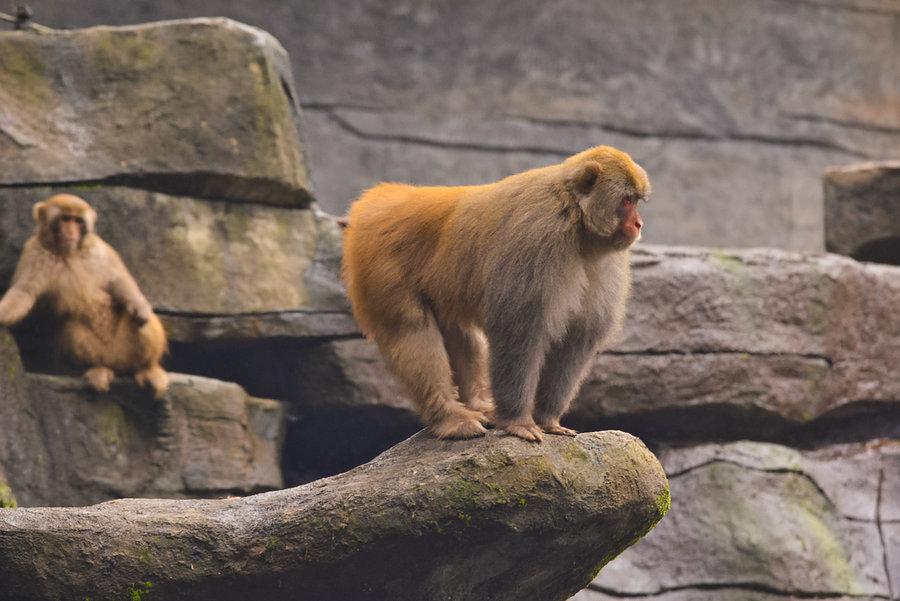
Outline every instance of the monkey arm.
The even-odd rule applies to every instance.
[[[36,301],[36,296],[19,286],[13,286],[0,300],[0,323],[8,325],[14,324],[20,321],[30,312]]]
[[[152,315],[152,307],[148,301],[141,292],[133,278],[127,272],[111,279],[107,286],[107,290],[115,304],[122,306],[135,322],[141,325],[149,321]]]
[[[48,281],[53,271],[50,267],[52,263],[48,258],[49,254],[41,248],[36,238],[32,236],[25,244],[18,262],[12,281],[12,285],[0,301],[0,323],[9,325],[14,324],[24,319],[31,310],[40,295],[47,289]]]
[[[123,308],[139,326],[148,322],[153,313],[151,304],[142,293],[126,266],[116,251],[102,240],[98,240],[95,258],[98,264],[96,268],[106,274],[107,281],[105,289],[115,304]]]

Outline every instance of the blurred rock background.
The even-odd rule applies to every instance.
[[[786,2],[447,2],[194,2],[74,3],[33,1],[34,21],[56,28],[127,24],[199,16],[228,16],[274,34],[222,19],[47,34],[0,32],[0,281],[5,288],[31,226],[30,205],[56,192],[75,192],[99,208],[98,232],[119,250],[169,330],[172,352],[166,366],[178,374],[164,403],[154,405],[126,379],[101,398],[72,379],[41,375],[43,323],[36,319],[12,329],[0,352],[0,479],[22,505],[83,504],[120,496],[217,496],[296,484],[356,466],[419,428],[374,348],[358,336],[337,278],[341,234],[333,219],[365,188],[385,179],[428,184],[480,183],[555,161],[595,144],[611,144],[629,152],[651,175],[655,192],[645,211],[645,243],[634,254],[635,287],[623,341],[598,360],[566,423],[580,429],[621,428],[642,437],[661,458],[672,483],[673,509],[651,534],[604,569],[579,599],[899,599],[900,586],[900,316],[898,155],[900,148],[900,4],[873,0]]]

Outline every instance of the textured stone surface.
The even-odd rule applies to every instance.
[[[598,355],[567,420],[571,423],[594,428],[602,419],[641,416],[641,420],[660,420],[662,437],[675,411],[687,411],[702,437],[704,426],[714,430],[728,424],[748,436],[766,435],[774,421],[802,425],[854,404],[880,404],[888,411],[900,401],[900,381],[894,372],[900,361],[900,317],[895,308],[900,295],[899,267],[860,263],[838,255],[811,255],[764,249],[725,251],[698,248],[640,245],[633,253],[633,289],[622,339],[608,352]],[[313,404],[324,399],[343,399],[351,405],[364,398],[368,403],[407,406],[373,344],[346,340],[306,348],[305,367],[311,392],[299,397]],[[710,408],[716,417],[705,423],[695,417]]]
[[[118,28],[103,27],[48,33],[0,32],[0,185],[111,181],[127,181],[146,188],[207,197],[305,207],[310,198],[306,169],[298,137],[299,113],[288,56],[277,41],[264,31],[224,19],[198,19]]]
[[[47,498],[45,494],[52,485],[52,473],[46,469],[41,432],[28,398],[28,382],[15,341],[7,329],[0,327],[0,486],[9,486],[11,496],[24,505],[37,503]]]
[[[803,255],[770,250],[721,251],[643,246],[634,253],[634,285],[623,338],[612,352],[599,357],[573,409],[573,418],[589,421],[597,417],[674,409],[726,405],[765,412],[796,423],[814,420],[842,406],[862,402],[881,402],[891,406],[900,400],[900,384],[895,367],[900,361],[900,318],[895,307],[900,295],[900,268],[860,263],[835,255]]]
[[[900,264],[900,160],[891,162],[871,163],[826,169],[824,177],[825,215],[825,237],[826,247],[829,251],[855,257],[861,260],[879,261],[896,265]]]
[[[658,461],[638,439],[621,432],[610,431],[549,439],[539,446],[510,437],[488,436],[476,441],[440,441],[421,433],[358,469],[304,486],[235,500],[207,501],[125,500],[81,509],[0,509],[0,573],[5,599],[118,598],[134,583],[151,583],[151,595],[166,599],[219,600],[262,598],[346,599],[412,601],[482,599],[503,600],[567,598],[586,585],[599,568],[646,533],[662,518],[669,506],[669,485]]]
[[[97,186],[88,188],[31,186],[0,191],[0,282],[10,281],[23,243],[33,233],[32,204],[59,192],[76,193],[90,202],[99,213],[97,232],[119,252],[144,292],[162,318],[172,341],[348,334],[356,329],[347,313],[348,304],[339,281],[341,232],[333,220],[314,210],[272,207],[253,204],[216,202],[119,186]]]
[[[671,481],[673,504],[669,516],[649,536],[605,567],[588,590],[575,597],[580,601],[596,601],[621,598],[678,600],[695,599],[834,598],[893,599],[897,591],[890,586],[900,568],[896,545],[896,523],[885,519],[886,511],[897,503],[883,488],[883,480],[896,468],[900,445],[896,441],[872,445],[845,445],[804,452],[776,445],[742,442],[724,445],[708,445],[664,452],[659,455]]]
[[[426,3],[373,0],[351,3],[284,3],[277,0],[206,0],[115,6],[90,0],[77,6],[62,0],[45,0],[35,8],[37,21],[54,26],[126,23],[209,14],[225,15],[270,30],[290,52],[304,114],[312,177],[321,206],[338,215],[364,189],[385,178],[422,183],[483,183],[605,142],[622,147],[645,165],[655,186],[654,202],[647,206],[647,242],[725,246],[766,246],[815,251],[823,249],[821,175],[826,166],[898,156],[900,77],[895,45],[896,7],[876,0],[833,0],[760,4],[729,0],[712,4],[703,0],[589,2],[577,0],[519,2],[513,12],[502,0]]]
[[[171,388],[162,401],[153,401],[149,392],[140,389],[129,379],[117,379],[108,394],[97,394],[82,379],[22,372],[14,344],[5,329],[0,331],[4,339],[0,393],[0,465],[20,506],[48,505],[82,505],[125,496],[195,497],[254,492],[282,487],[281,463],[286,411],[280,402],[249,397],[238,385],[193,376],[171,373]]]

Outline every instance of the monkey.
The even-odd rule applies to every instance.
[[[630,291],[630,248],[640,237],[643,223],[636,207],[650,196],[650,183],[646,173],[626,152],[602,145],[574,155],[559,164],[526,171],[483,186],[418,187],[400,183],[382,183],[364,192],[348,211],[341,273],[357,324],[368,339],[375,341],[391,372],[408,391],[427,430],[439,438],[466,439],[484,435],[489,426],[529,441],[542,442],[542,433],[573,436],[577,433],[559,423],[587,372],[591,358],[620,332]]]
[[[39,301],[59,320],[58,345],[64,356],[86,370],[83,375],[96,391],[108,391],[116,372],[132,372],[140,387],[150,386],[156,398],[161,398],[169,386],[169,377],[159,362],[168,349],[163,325],[116,251],[93,231],[98,214],[84,199],[70,194],[58,194],[34,205],[32,210],[36,231],[25,243],[9,289],[0,300],[0,324],[13,325],[27,316]]]

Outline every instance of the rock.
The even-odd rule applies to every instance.
[[[900,361],[900,319],[895,306],[900,294],[900,268],[860,263],[834,255],[804,255],[772,250],[719,251],[704,249],[642,246],[633,253],[634,283],[623,339],[608,353],[599,356],[570,413],[572,422],[596,425],[600,418],[638,416],[629,423],[658,419],[661,430],[692,426],[691,437],[770,436],[773,423],[800,425],[855,405],[882,405],[886,411],[900,399],[900,381],[895,376],[895,367]],[[705,421],[702,413],[712,411]]]
[[[759,438],[774,440],[843,413],[845,430],[852,411],[871,416],[890,411],[900,398],[900,381],[895,376],[895,367],[900,361],[900,319],[893,300],[900,298],[900,267],[860,263],[838,255],[811,255],[772,250],[727,250],[642,245],[633,250],[633,289],[622,337],[608,352],[599,355],[565,421],[571,426],[586,429],[616,425],[656,440]],[[265,363],[296,382],[298,393],[293,397],[308,410],[329,406],[365,404],[403,408],[413,407],[388,372],[375,345],[356,339],[326,341],[294,348],[291,353],[274,353]],[[892,427],[900,435],[900,421],[892,418],[873,427]],[[262,371],[261,365],[248,367],[248,371]],[[281,396],[267,389],[259,394]]]
[[[807,149],[735,140],[670,137],[664,133],[648,136],[625,133],[613,126],[568,125],[554,122],[479,117],[468,115],[448,118],[416,115],[404,110],[400,116],[389,109],[365,111],[336,107],[323,114],[320,105],[305,110],[306,138],[315,151],[311,153],[312,174],[318,199],[325,210],[341,215],[365,189],[383,180],[432,185],[486,184],[520,171],[557,163],[573,154],[602,142],[623,149],[648,170],[654,190],[650,202],[640,210],[645,222],[644,241],[660,244],[702,244],[715,247],[772,247],[801,251],[821,252],[824,246],[822,233],[821,172],[830,163],[852,161],[856,155],[811,144]],[[455,134],[448,141],[444,132]]]
[[[666,478],[654,456],[636,439],[621,432],[603,432],[570,437],[550,437],[541,446],[495,435],[472,441],[440,441],[421,433],[353,471],[301,487],[244,498],[215,501],[123,500],[85,508],[0,510],[0,576],[7,599],[115,598],[136,585],[168,600],[279,598],[405,600],[568,598],[587,583],[600,567],[644,534],[666,513],[669,500]]]
[[[592,583],[591,590],[574,597],[580,601],[603,601],[616,598],[681,600],[692,599],[838,598],[879,599],[893,598],[890,582],[900,569],[900,555],[896,546],[896,524],[889,515],[896,503],[882,484],[900,466],[900,445],[895,440],[869,445],[839,445],[803,452],[777,445],[747,442],[669,450],[659,455],[671,482],[673,505],[669,517],[647,537],[608,565]]]
[[[645,240],[657,243],[776,247],[817,252],[823,250],[821,174],[825,166],[898,156],[900,119],[895,108],[900,79],[895,75],[894,13],[872,0],[761,5],[731,0],[712,5],[701,0],[661,3],[559,1],[550,6],[537,0],[520,1],[513,16],[497,0],[399,4],[382,0],[348,6],[341,3],[324,4],[313,11],[277,0],[259,0],[252,4],[226,0],[207,0],[194,10],[201,14],[223,14],[272,31],[290,53],[302,104],[311,175],[319,202],[328,211],[340,215],[361,192],[384,178],[422,184],[483,183],[538,164],[550,164],[600,142],[621,146],[645,164],[655,187],[654,201],[647,205]],[[166,2],[111,7],[93,0],[77,4],[60,0],[43,0],[34,19],[56,27],[162,19],[186,14],[184,5]]]
[[[82,379],[22,372],[9,334],[0,329],[6,340],[2,359],[0,385],[0,419],[5,426],[0,433],[0,469],[20,506],[51,505],[81,505],[125,496],[198,497],[249,493],[280,488],[283,483],[280,465],[286,410],[280,402],[249,397],[239,386],[195,376],[170,373],[171,388],[162,401],[153,401],[149,392],[138,388],[129,377],[115,380],[109,394],[95,393]]]
[[[308,20],[270,24],[295,58],[334,47],[320,62],[298,61],[295,65],[305,111],[313,180],[324,208],[342,214],[351,200],[380,179],[439,184],[485,183],[538,164],[549,164],[600,142],[623,147],[647,168],[655,187],[654,201],[646,207],[646,240],[658,243],[722,246],[770,246],[819,252],[823,247],[820,175],[826,165],[898,155],[897,77],[884,84],[885,65],[892,64],[893,15],[867,8],[867,0],[855,0],[838,5],[782,4],[764,9],[734,0],[711,7],[698,0],[649,6],[621,1],[599,4],[565,0],[549,8],[538,2],[525,2],[516,17],[503,16],[497,2],[468,2],[450,7],[410,5],[401,10],[382,2],[383,10],[328,8]],[[337,72],[347,75],[338,82],[325,75]],[[433,52],[436,39],[446,51]]]
[[[825,170],[824,179],[825,211],[825,241],[827,250],[863,260],[900,265],[900,165],[900,161],[859,164],[846,167],[833,167]]]
[[[0,225],[5,233],[0,242],[5,251],[0,257],[0,281],[10,281],[23,243],[34,231],[31,206],[55,193],[68,192],[82,196],[98,210],[97,233],[116,249],[163,320],[171,341],[179,342],[286,337],[334,336],[357,332],[339,279],[341,238],[339,227],[332,218],[311,209],[295,209],[236,203],[229,204],[121,186],[98,186],[90,188],[33,186],[14,189],[0,197]]]
[[[9,505],[11,496],[23,505],[32,505],[51,500],[46,494],[52,486],[52,473],[47,469],[44,437],[28,395],[28,380],[14,339],[7,329],[0,325],[0,425],[0,486],[9,488],[8,495],[0,491],[5,500],[0,500],[0,505]]]
[[[163,22],[124,27],[103,27],[47,33],[0,32],[0,145],[4,168],[0,173],[0,185],[10,186],[83,182],[121,183],[171,194],[298,207],[307,206],[311,199],[306,168],[298,135],[300,116],[287,53],[273,37],[261,30],[221,18]]]

